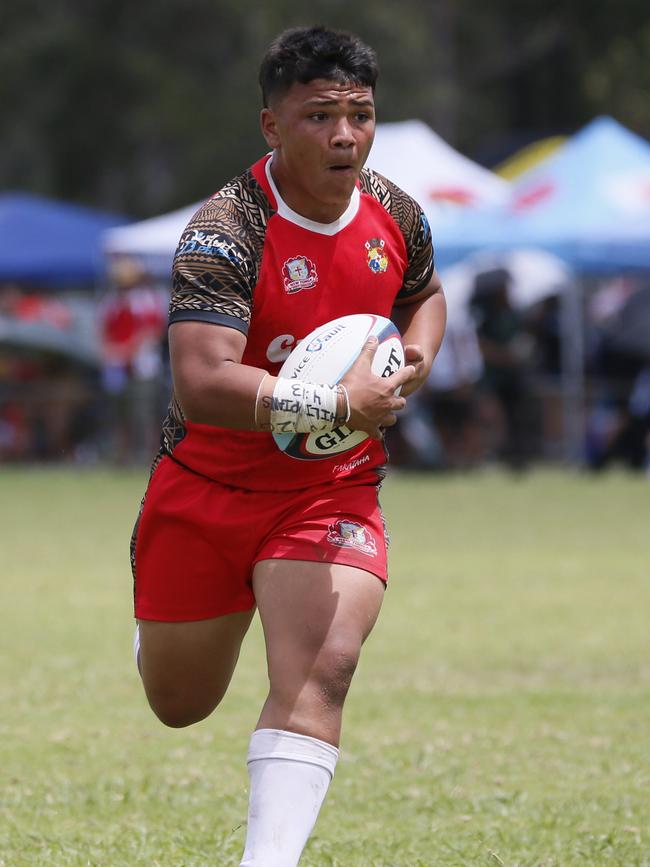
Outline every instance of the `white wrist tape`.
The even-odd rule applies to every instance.
[[[271,401],[270,420],[271,431],[278,433],[292,432],[303,433],[314,433],[334,429],[340,421],[337,416],[338,387],[301,381],[294,379],[278,378],[276,383]]]

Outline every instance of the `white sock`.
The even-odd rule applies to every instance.
[[[240,867],[296,867],[316,820],[334,772],[339,752],[334,746],[314,738],[276,729],[261,729],[254,732],[249,743],[248,765],[251,787],[250,791],[246,845]]]
[[[136,626],[133,641],[133,651],[136,665],[139,672],[140,668],[139,656],[140,650],[140,635],[139,624]]]

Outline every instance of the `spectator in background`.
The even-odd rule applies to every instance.
[[[496,457],[504,460],[514,469],[524,468],[530,453],[530,403],[527,378],[529,363],[532,357],[533,341],[525,331],[522,319],[511,303],[509,293],[510,274],[504,268],[480,273],[476,278],[470,305],[476,324],[477,334],[484,367],[480,388],[481,411],[489,428],[495,433],[490,449]]]
[[[161,347],[166,327],[166,299],[151,283],[143,269],[131,258],[117,258],[110,265],[110,276],[112,288],[99,308],[99,325],[102,353],[102,383],[109,400],[110,452],[117,463],[146,462],[155,451],[159,427],[162,356]]]
[[[432,401],[433,418],[441,440],[447,467],[458,469],[466,469],[477,466],[483,460],[483,447],[480,421],[477,410],[476,388],[483,375],[483,362],[475,330],[468,316],[453,322],[447,328],[441,349],[427,381],[427,385]]]
[[[387,432],[391,462],[401,467],[432,470],[465,469],[477,466],[483,458],[483,444],[481,427],[477,411],[476,387],[482,376],[483,364],[474,325],[467,315],[448,319],[445,335],[434,365],[423,387],[411,397],[396,426]]]
[[[0,285],[0,332],[7,338],[0,341],[0,461],[40,460],[78,460],[78,447],[88,433],[88,425],[83,423],[96,391],[89,379],[89,369],[78,361],[75,351],[79,338],[74,312],[68,300],[36,288],[9,283]]]
[[[588,417],[586,442],[588,463],[591,468],[601,470],[612,464],[619,463],[632,470],[650,471],[650,285],[639,279],[628,277],[609,281],[594,296],[588,309],[595,331],[591,346],[590,368],[593,398]]]
[[[565,451],[564,386],[562,378],[562,351],[561,314],[562,300],[560,294],[553,294],[546,297],[525,311],[526,328],[534,341],[534,358],[535,400],[539,402],[540,439],[539,446],[544,457],[552,459],[561,459]]]
[[[626,423],[626,408],[630,385],[638,371],[638,360],[613,348],[607,339],[607,327],[617,316],[634,290],[633,283],[626,278],[616,278],[603,282],[588,300],[586,309],[588,331],[586,367],[590,380],[590,397],[586,415],[585,447],[587,464],[590,468],[598,470],[605,468],[614,458],[615,453],[620,458],[620,446],[613,447],[620,439],[620,434]]]
[[[38,365],[33,360],[16,357],[15,352],[0,344],[0,462],[22,460],[31,457],[32,435],[28,407],[23,395],[39,372]]]
[[[594,470],[602,470],[611,465],[619,463],[629,469],[650,471],[650,365],[644,365],[640,359],[603,347],[598,352],[593,388],[595,397],[587,419],[586,454],[588,465]]]

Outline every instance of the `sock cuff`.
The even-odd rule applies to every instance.
[[[339,755],[339,750],[331,744],[312,737],[282,730],[270,729],[259,729],[252,733],[250,741],[247,760],[248,764],[259,760],[270,759],[277,759],[312,764],[324,768],[332,778]]]

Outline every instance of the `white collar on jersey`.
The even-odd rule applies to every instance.
[[[330,223],[320,223],[306,218],[291,209],[281,197],[273,178],[270,169],[272,153],[265,163],[266,176],[277,203],[277,212],[279,216],[309,231],[330,236],[335,235],[351,223],[359,210],[360,198],[359,189],[355,186],[349,205],[343,214],[336,220]]]

